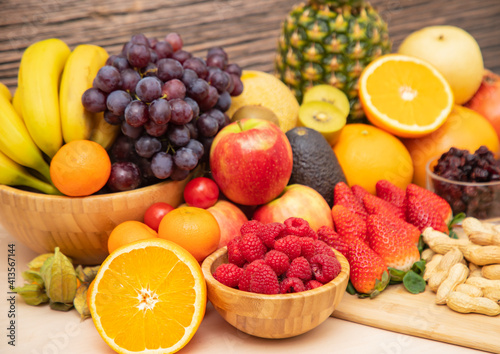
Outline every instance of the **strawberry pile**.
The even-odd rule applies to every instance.
[[[341,265],[332,249],[324,240],[329,240],[333,229],[322,227],[316,233],[305,219],[291,217],[281,223],[276,222],[265,224],[255,220],[251,220],[243,224],[240,230],[241,236],[236,237],[227,244],[229,263],[219,265],[213,275],[218,281],[227,286],[245,291],[264,294],[294,293],[317,288],[336,278],[341,271]]]
[[[425,288],[425,283],[420,275],[422,269],[418,245],[421,233],[425,228],[430,227],[448,234],[448,224],[452,216],[451,208],[445,200],[433,193],[412,183],[404,190],[385,180],[380,180],[376,185],[376,195],[372,195],[360,186],[355,185],[350,188],[343,182],[338,183],[334,190],[334,205],[332,209],[332,215],[335,227],[324,240],[327,244],[341,252],[349,261],[351,269],[350,280],[356,292],[372,297],[384,290],[390,280],[396,279],[403,281],[410,292],[422,292]]]

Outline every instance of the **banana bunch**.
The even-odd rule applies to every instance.
[[[103,118],[103,113],[96,114],[86,111],[81,102],[82,93],[92,86],[92,82],[98,71],[105,63],[108,57],[106,50],[99,46],[87,44],[78,45],[73,51],[62,40],[53,38],[34,43],[26,49],[21,59],[18,75],[18,86],[13,96],[5,85],[0,84],[0,184],[28,186],[49,194],[60,194],[51,183],[49,168],[50,160],[64,143],[83,139],[92,140],[102,145],[105,149],[109,148],[118,134],[119,126],[109,125]]]

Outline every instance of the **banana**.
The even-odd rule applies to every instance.
[[[10,91],[6,85],[2,83],[0,83],[0,95],[2,95],[6,97],[9,101],[12,100],[12,96]]]
[[[94,121],[94,125],[90,139],[91,140],[98,143],[107,150],[112,145],[120,131],[120,125],[112,125],[108,123],[104,120],[102,111],[101,113],[97,113],[93,115]]]
[[[107,50],[99,46],[87,44],[83,44],[76,47],[69,56],[66,62],[61,79],[59,97],[60,110],[63,139],[66,143],[75,140],[89,139],[91,134],[94,123],[92,113],[85,110],[81,102],[82,95],[88,88],[92,87],[92,83],[99,69],[104,66],[108,56]]]
[[[50,177],[49,166],[44,159],[42,154],[31,137],[24,123],[15,110],[11,102],[4,96],[0,94],[0,151],[19,164],[33,169],[39,172],[49,181],[51,181]]]
[[[40,180],[29,174],[29,172],[23,167],[18,164],[1,152],[0,153],[0,184],[15,186],[25,186],[33,188],[47,194],[60,195],[62,194],[53,186]]]
[[[59,105],[59,85],[60,77],[67,59],[70,53],[69,47],[60,39],[51,38],[34,43],[27,48],[21,57],[20,69],[22,73],[19,85],[21,87],[23,99],[21,103],[22,107],[22,115],[27,128],[34,141],[41,150],[51,158],[54,156],[63,143]]]
[[[22,104],[21,106],[22,98],[22,91],[20,87],[17,87],[13,97],[12,100],[12,104],[14,107],[14,108],[21,119],[22,119]]]

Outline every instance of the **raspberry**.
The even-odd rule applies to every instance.
[[[243,223],[240,229],[241,236],[244,236],[245,234],[252,233],[259,234],[264,224],[257,220],[251,220]]]
[[[318,254],[311,259],[311,268],[316,280],[324,284],[332,280],[337,277],[341,270],[341,265],[337,258],[331,257],[327,255],[322,254]]]
[[[322,283],[316,280],[309,280],[305,285],[305,289],[307,290],[311,290],[319,287],[323,285]]]
[[[298,257],[291,261],[289,269],[286,272],[286,277],[291,278],[297,277],[303,281],[308,281],[312,279],[312,271],[311,266],[307,260],[303,257]]]
[[[228,259],[229,263],[235,264],[236,265],[240,267],[243,266],[246,261],[241,251],[241,236],[240,238],[239,236],[234,238],[228,243],[227,247]]]
[[[267,250],[266,246],[262,242],[258,236],[254,233],[248,233],[241,237],[240,246],[241,252],[244,257],[246,261],[251,262],[257,259],[262,259],[264,256]]]
[[[227,264],[222,264],[218,266],[214,274],[214,278],[223,284],[229,287],[237,288],[239,281],[244,270],[234,264],[229,263]]]
[[[301,279],[297,278],[286,278],[281,282],[280,287],[280,293],[282,294],[291,293],[295,293],[305,291],[305,287],[304,284]]]
[[[278,278],[276,274],[271,267],[265,264],[260,263],[255,266],[250,281],[250,291],[255,293],[268,294],[278,294],[280,289],[279,284]]]
[[[284,253],[288,256],[290,260],[292,260],[300,256],[302,243],[300,237],[292,235],[288,235],[275,241],[274,249],[280,251]]]
[[[250,291],[250,284],[253,274],[259,266],[265,264],[263,259],[259,259],[247,264],[246,265],[242,274],[239,281],[238,286],[239,290],[246,291]]]
[[[316,254],[323,254],[336,258],[335,252],[333,251],[331,247],[324,242],[319,240],[316,240],[315,242],[316,250]]]
[[[285,273],[288,269],[290,265],[290,261],[287,255],[280,251],[275,250],[271,250],[266,253],[264,259],[265,263],[271,267],[275,272],[279,276]]]
[[[348,244],[344,240],[341,235],[337,233],[331,228],[327,226],[321,226],[317,232],[318,236],[318,240],[321,240],[329,246],[334,248],[343,254],[347,253]]]
[[[306,238],[301,238],[301,255],[309,261],[312,256],[316,255],[316,245],[315,247],[316,240],[308,237]]]
[[[290,217],[283,222],[286,227],[285,234],[289,235],[293,235],[301,237],[310,237],[317,240],[317,235],[315,231],[311,228],[308,222],[302,218]]]
[[[275,247],[274,246],[275,240],[279,238],[283,233],[286,228],[284,224],[276,222],[272,222],[274,223],[265,224],[261,229],[258,235],[264,244],[266,246],[271,249]]]

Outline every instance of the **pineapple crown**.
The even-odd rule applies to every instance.
[[[356,7],[361,5],[366,1],[362,0],[310,0],[310,3],[318,5],[327,5],[337,7],[341,7],[347,5],[352,7]]]

